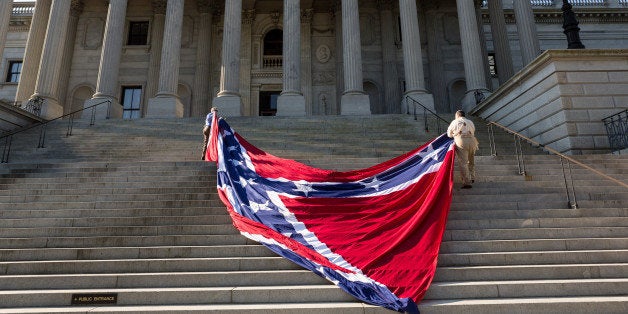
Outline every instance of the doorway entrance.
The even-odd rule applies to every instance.
[[[277,100],[280,94],[280,91],[260,91],[259,95],[259,116],[275,116],[277,109]]]

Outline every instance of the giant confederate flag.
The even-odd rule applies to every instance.
[[[217,162],[217,184],[219,196],[226,206],[236,228],[245,236],[263,244],[276,253],[326,278],[350,294],[365,302],[399,311],[418,312],[417,304],[423,297],[433,278],[437,262],[437,257],[451,200],[454,152],[452,140],[443,135],[412,151],[388,161],[366,169],[342,172],[314,168],[295,161],[276,157],[258,149],[236,133],[223,119],[218,119],[215,114],[206,159]]]

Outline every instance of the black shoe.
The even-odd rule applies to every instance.
[[[468,185],[464,185],[460,188],[464,189],[468,189],[472,188],[472,186],[467,184]]]
[[[475,181],[476,180],[471,180],[471,183],[474,183]]]

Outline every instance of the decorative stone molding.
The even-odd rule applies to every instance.
[[[334,83],[335,81],[335,73],[333,72],[319,72],[313,74],[313,84],[316,85],[329,85]]]
[[[314,12],[314,9],[310,9],[312,8],[308,9],[301,10],[301,23],[306,24],[310,24],[312,21],[313,16]]]
[[[275,72],[264,71],[266,72],[252,72],[251,74],[252,78],[281,78],[283,77],[283,73],[274,71]]]
[[[576,12],[576,17],[581,24],[586,23],[594,24],[615,23],[628,23],[628,12],[617,12],[617,10],[600,9],[596,10],[592,9],[590,11],[584,12]],[[562,24],[563,20],[562,13],[560,10],[535,10],[534,14],[536,23],[543,24]],[[510,11],[505,11],[504,15],[507,24],[515,24],[515,19],[514,12]],[[483,23],[490,23],[490,16],[487,12],[483,12],[482,17]]]
[[[31,20],[29,16],[29,18],[23,17],[19,17],[21,18],[12,18],[9,24],[9,30],[13,32],[28,32],[30,28]]]
[[[321,63],[326,63],[330,60],[331,56],[331,52],[330,48],[326,45],[321,45],[317,47],[316,52],[316,56],[317,60]]]
[[[282,14],[278,11],[273,11],[275,12],[271,12],[270,15],[272,21],[275,26],[278,26],[280,21],[281,15]]]
[[[75,17],[79,17],[79,15],[83,12],[84,6],[83,0],[72,0],[71,5],[71,10],[70,12],[71,16]]]
[[[245,25],[252,25],[253,21],[254,21],[256,16],[256,12],[255,9],[244,9],[242,13],[242,23]]]

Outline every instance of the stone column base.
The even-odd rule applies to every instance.
[[[371,115],[370,106],[370,100],[368,95],[364,94],[343,94],[341,100],[341,115]]]
[[[414,92],[410,92],[405,94],[402,104],[402,112],[407,113],[414,114],[414,109],[415,103],[411,100],[407,98],[412,98],[412,99],[421,104],[427,108],[435,112],[434,99],[433,95],[428,93]],[[417,104],[416,112],[423,114],[423,108]]]
[[[81,116],[82,119],[90,119],[92,114],[92,110],[94,109],[95,119],[102,120],[112,118],[122,118],[122,106],[116,101],[112,99],[104,98],[93,98],[85,101],[83,108],[87,108],[94,105],[99,104],[93,108],[83,110]],[[111,104],[107,103],[107,100],[111,101]]]
[[[215,97],[212,103],[212,106],[218,109],[219,116],[226,117],[231,117],[242,116],[241,111],[242,101],[240,96],[234,95],[227,95],[223,96]]]
[[[183,117],[184,110],[183,105],[180,101],[179,98],[171,95],[167,95],[163,96],[157,95],[156,97],[149,99],[148,106],[146,113],[146,118],[162,118]]]
[[[305,99],[303,95],[295,94],[285,94],[279,96],[277,102],[277,109],[276,116],[302,116],[306,115],[305,104]]]
[[[64,114],[63,109],[63,108],[56,99],[45,97],[43,97],[45,100],[41,107],[40,116],[41,117],[48,120],[54,119],[59,117],[63,115]]]

